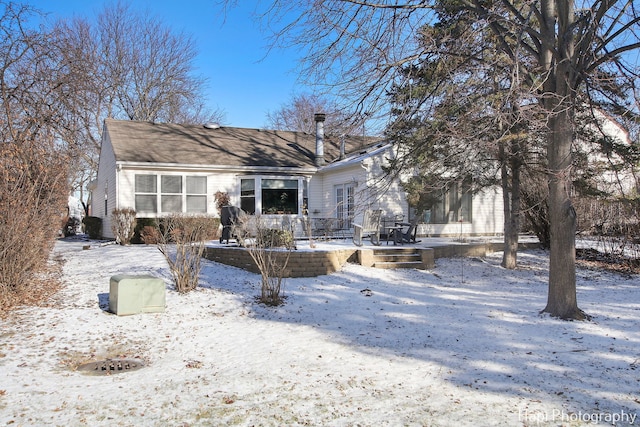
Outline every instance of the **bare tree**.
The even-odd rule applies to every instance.
[[[577,304],[575,274],[575,214],[570,199],[572,157],[571,148],[574,137],[574,111],[577,103],[604,99],[618,107],[617,112],[629,112],[624,103],[627,94],[636,95],[638,66],[623,55],[640,46],[638,31],[639,14],[632,0],[618,1],[580,1],[577,6],[571,0],[544,0],[529,2],[503,0],[489,3],[472,0],[442,2],[418,0],[366,2],[359,0],[324,0],[313,2],[273,0],[263,16],[269,25],[276,28],[273,43],[278,46],[303,48],[309,53],[304,57],[302,74],[311,82],[330,86],[342,97],[353,100],[354,111],[379,111],[384,105],[384,93],[398,78],[397,69],[424,56],[420,45],[411,36],[417,34],[426,26],[435,24],[439,16],[432,12],[436,6],[451,8],[454,19],[466,15],[474,16],[480,28],[489,27],[496,39],[496,47],[516,63],[522,59],[535,66],[527,69],[529,81],[537,84],[536,98],[546,117],[545,143],[548,159],[548,171],[551,244],[548,302],[543,311],[560,318],[580,319],[586,317]],[[627,82],[628,91],[614,95],[608,85],[613,79]],[[586,99],[578,99],[578,92],[589,94]]]
[[[224,116],[221,111],[207,108],[203,96],[207,81],[193,71],[197,52],[194,41],[188,34],[175,32],[156,17],[133,10],[121,2],[103,8],[94,25],[86,18],[76,17],[56,22],[52,27],[50,38],[50,50],[56,55],[59,68],[67,73],[69,82],[61,99],[64,125],[58,137],[75,148],[74,188],[82,193],[88,182],[95,178],[100,147],[103,121],[108,117],[123,119],[183,123],[223,122]]]
[[[280,109],[267,114],[268,125],[274,129],[305,132],[311,134],[315,133],[315,128],[314,113],[325,113],[326,116],[325,123],[326,132],[335,135],[351,135],[363,132],[363,120],[353,120],[353,116],[343,110],[337,103],[333,103],[320,96],[315,96],[307,94],[294,95],[289,103],[282,105]]]

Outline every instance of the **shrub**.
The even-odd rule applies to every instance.
[[[204,244],[211,232],[210,228],[212,224],[211,218],[202,216],[187,216],[175,214],[161,219],[158,230],[160,239],[158,248],[168,263],[177,291],[181,293],[186,293],[196,288],[198,284],[202,257],[204,250]]]
[[[84,228],[90,239],[100,239],[102,236],[102,219],[98,217],[92,216],[85,216],[83,219]]]
[[[256,238],[257,242],[256,243],[266,248],[279,247],[291,248],[295,248],[293,235],[292,231],[270,228],[258,230],[258,234]]]
[[[121,245],[126,245],[130,244],[135,232],[136,222],[136,213],[134,209],[128,208],[123,208],[121,209],[113,209],[111,216],[111,227],[117,243]]]
[[[131,240],[132,243],[137,244],[157,244],[159,240],[158,239],[159,232],[157,222],[155,218],[136,218],[136,225],[133,238]]]
[[[142,231],[140,233],[140,237],[141,243],[148,244],[156,244],[160,242],[161,238],[160,229],[156,226],[144,226]]]
[[[282,304],[283,300],[283,279],[285,275],[291,252],[295,247],[293,233],[289,230],[267,228],[260,217],[251,217],[252,221],[245,220],[241,221],[236,230],[240,235],[242,241],[261,274],[261,293],[260,300],[263,304],[274,306]],[[252,240],[251,236],[256,236]],[[286,249],[276,249],[282,247]]]
[[[220,215],[223,206],[226,206],[230,204],[230,196],[225,192],[217,191],[215,194],[216,206],[217,210]]]
[[[41,297],[35,287],[37,275],[46,269],[50,254],[59,232],[69,193],[66,162],[53,147],[47,147],[45,140],[37,140],[39,145],[31,146],[27,140],[23,144],[4,140],[0,145],[0,224],[0,312],[13,305],[18,304]]]

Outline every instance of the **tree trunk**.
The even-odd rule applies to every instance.
[[[552,132],[549,138],[547,157],[549,162],[549,219],[551,230],[551,250],[549,256],[549,293],[547,299],[547,305],[543,311],[561,319],[585,319],[585,314],[579,309],[576,294],[576,213],[571,203],[571,176],[570,172],[571,164],[571,145],[573,138],[570,113],[568,108],[562,108],[552,119]]]
[[[541,48],[540,65],[549,72],[543,85],[544,95],[542,101],[547,117],[547,150],[549,190],[548,202],[550,229],[550,252],[549,287],[547,305],[542,311],[563,319],[584,319],[588,317],[577,307],[575,257],[575,245],[576,215],[570,199],[572,182],[571,177],[572,155],[571,150],[574,134],[575,83],[577,78],[573,64],[574,56],[574,32],[575,12],[572,0],[541,0]]]
[[[505,201],[505,224],[504,247],[502,263],[503,268],[514,269],[517,267],[517,254],[519,242],[521,200],[520,195],[520,169],[521,165],[520,158],[520,146],[518,140],[514,139],[511,144],[509,157],[509,161],[511,172],[510,180],[505,166],[503,166],[502,176],[503,182],[503,190]]]
[[[549,209],[551,245],[550,250],[549,286],[547,306],[542,311],[563,319],[586,319],[585,313],[578,309],[576,291],[575,246],[576,215],[570,199],[571,183],[571,147],[573,138],[571,110],[566,104],[552,115],[550,120],[551,130],[548,143],[549,183]]]

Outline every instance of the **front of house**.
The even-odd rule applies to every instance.
[[[209,125],[202,126],[128,121],[105,119],[98,175],[91,189],[93,215],[102,218],[104,238],[112,238],[110,215],[115,208],[134,208],[139,218],[157,218],[172,213],[219,215],[214,194],[220,192],[229,194],[231,204],[242,208],[246,213],[272,219],[276,223],[301,223],[303,218],[334,219],[344,231],[352,228],[352,222],[359,220],[366,209],[382,209],[385,216],[409,219],[412,215],[399,182],[385,178],[382,166],[393,153],[392,147],[383,141],[372,138],[347,136],[340,138],[324,137],[324,115],[316,114],[316,135],[298,132],[238,128]],[[418,230],[420,235],[494,234],[502,233],[502,196],[497,189],[474,195],[453,189],[453,193],[444,195],[442,204],[424,216]],[[296,233],[303,235],[301,224]]]

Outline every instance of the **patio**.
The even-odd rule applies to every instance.
[[[431,269],[438,258],[463,257],[483,257],[488,253],[502,250],[502,237],[484,237],[470,238],[464,241],[453,238],[436,238],[422,237],[419,243],[399,245],[388,242],[378,246],[365,239],[362,246],[356,246],[351,239],[303,240],[296,240],[296,249],[291,252],[286,277],[312,277],[334,273],[339,270],[348,262],[370,267],[385,268],[410,268]],[[215,241],[208,244],[204,255],[206,259],[255,272],[258,272],[247,250],[239,246],[233,240],[228,244],[221,244]],[[537,246],[535,239],[523,239],[522,246]],[[402,265],[393,266],[393,261],[388,261],[389,257],[397,257]],[[418,254],[414,261],[406,261],[409,252]],[[273,250],[283,252],[283,248]]]

